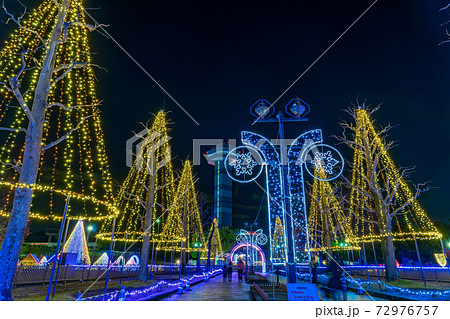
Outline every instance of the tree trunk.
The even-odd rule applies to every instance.
[[[215,224],[213,221],[212,225],[211,232],[208,239],[208,252],[207,259],[206,270],[207,272],[210,271],[210,264],[211,248],[211,244],[212,238],[214,234],[215,228]]]
[[[42,138],[48,95],[47,89],[50,85],[54,71],[55,60],[58,46],[63,31],[64,23],[70,0],[64,0],[60,10],[59,10],[55,27],[52,31],[46,54],[36,87],[31,111],[34,121],[29,121],[25,139],[23,158],[23,162],[19,179],[19,184],[27,184],[31,185],[35,183],[39,168],[40,157],[42,153]],[[16,265],[18,261],[26,230],[32,199],[33,192],[30,188],[18,187],[15,190],[13,206],[5,237],[0,250],[0,300],[12,300],[12,289]]]
[[[391,221],[389,220],[388,213],[388,208],[383,204],[383,200],[376,195],[376,192],[370,191],[373,196],[375,206],[374,206],[381,235],[386,235],[381,238],[381,247],[385,265],[385,279],[387,282],[394,281],[399,279],[396,263],[395,256],[395,248],[393,242]],[[381,193],[381,190],[378,190],[378,193]]]
[[[186,251],[184,251],[190,247],[185,246],[188,244],[188,236],[189,232],[188,217],[189,212],[187,208],[187,199],[184,199],[184,204],[183,221],[182,219],[183,225],[183,234],[185,239],[186,240],[181,243],[180,254],[180,273],[184,274],[184,272],[186,264]]]
[[[323,236],[324,242],[323,244],[327,247],[326,251],[327,255],[327,259],[330,259],[328,258],[333,257],[333,252],[331,248],[332,246],[331,234],[327,219],[328,217],[327,212],[323,212],[322,210],[323,226]]]
[[[381,244],[385,265],[385,280],[388,282],[394,281],[399,279],[399,277],[396,264],[395,253],[395,248],[393,243],[393,239],[392,235],[388,235],[388,236],[382,238]]]
[[[148,281],[148,263],[150,247],[150,234],[152,229],[153,211],[154,204],[155,198],[155,190],[156,174],[155,167],[153,167],[152,171],[154,174],[150,176],[150,181],[148,198],[147,203],[145,219],[144,232],[149,234],[143,235],[143,240],[141,252],[139,274],[139,279],[143,281]],[[154,165],[156,161],[149,161],[149,163],[153,163],[150,165]]]

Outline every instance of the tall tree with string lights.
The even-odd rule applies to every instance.
[[[195,184],[192,172],[192,164],[188,159],[184,163],[183,169],[179,178],[173,204],[170,210],[157,246],[158,250],[175,251],[180,253],[180,262],[183,266],[186,262],[186,253],[196,252],[198,260],[200,259],[200,253],[207,253],[207,246],[204,234],[200,211],[198,203],[198,196],[195,188]]]
[[[16,26],[0,55],[0,82],[1,108],[0,127],[2,146],[0,153],[1,166],[0,175],[0,186],[9,188],[10,194],[0,210],[0,215],[9,216],[8,226],[0,251],[0,300],[10,300],[16,265],[24,238],[29,217],[47,220],[61,220],[53,211],[56,195],[82,200],[77,209],[88,220],[88,210],[99,216],[108,216],[113,209],[111,179],[104,149],[103,136],[98,113],[99,102],[95,95],[93,70],[96,65],[92,63],[86,33],[98,28],[85,22],[82,0],[44,0],[37,9],[27,14],[25,6],[22,15],[16,15],[8,11],[3,1],[2,9],[6,15],[6,22]],[[34,196],[44,192],[46,197],[48,214],[43,215],[31,210]],[[80,164],[75,172],[76,158]],[[107,212],[101,211],[104,205]]]
[[[332,251],[340,249],[339,243],[343,249],[349,249],[348,243],[353,239],[353,232],[348,226],[348,217],[344,212],[344,207],[345,200],[341,194],[339,185],[334,185],[327,181],[327,175],[325,171],[318,162],[315,168],[315,176],[319,177],[314,180],[309,192],[310,202],[308,218],[308,226],[310,245],[311,251],[325,251],[328,255],[332,256]]]
[[[165,111],[159,111],[154,118],[151,125],[146,125],[144,130],[136,136],[141,139],[136,152],[136,157],[127,177],[121,187],[116,199],[116,205],[121,212],[117,222],[114,234],[114,240],[120,242],[142,242],[140,264],[139,279],[144,281],[148,280],[148,268],[151,245],[153,258],[155,242],[160,236],[161,228],[160,224],[164,224],[168,210],[173,203],[174,178],[168,132],[168,122]],[[104,222],[96,238],[104,240],[111,240],[113,222],[109,219]]]
[[[406,181],[412,172],[412,168],[397,168],[388,152],[396,145],[391,141],[387,141],[387,133],[392,129],[390,125],[376,129],[372,118],[373,114],[379,107],[371,108],[364,105],[347,108],[346,112],[350,115],[352,122],[342,122],[343,134],[337,138],[340,143],[348,146],[353,152],[353,160],[350,164],[352,172],[351,181],[345,179],[347,185],[350,189],[348,229],[352,229],[354,233],[353,242],[362,244],[375,241],[381,242],[381,248],[385,265],[385,281],[393,281],[399,278],[396,265],[394,240],[398,241],[424,239],[440,239],[441,235],[430,220],[416,198],[423,192],[430,189],[426,183],[415,185],[415,192],[411,191]]]

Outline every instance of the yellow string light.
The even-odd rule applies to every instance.
[[[328,181],[326,181],[327,176],[324,170],[320,165],[316,165],[315,171],[315,175],[321,179],[314,179],[311,192],[311,202],[309,210],[308,225],[311,251],[339,250],[344,249],[360,249],[359,247],[351,246],[342,247],[338,245],[333,245],[333,243],[343,242],[349,244],[354,236],[352,231],[347,222],[347,218],[343,212],[341,204],[335,196],[333,188]]]
[[[161,235],[157,240],[157,250],[195,252],[195,251],[206,252],[207,248],[203,231],[195,187],[192,174],[192,165],[190,161],[185,161],[182,173],[179,180],[174,202],[168,216]]]
[[[16,187],[25,187],[35,190],[30,217],[45,220],[60,220],[63,212],[64,197],[59,195],[70,196],[69,219],[99,220],[112,218],[119,212],[114,203],[112,188],[112,180],[106,155],[103,133],[97,107],[99,101],[95,92],[95,76],[92,67],[72,69],[69,74],[49,90],[48,104],[59,102],[72,109],[65,110],[57,106],[49,108],[46,113],[46,121],[44,125],[42,145],[44,146],[62,137],[84,119],[79,128],[60,143],[42,153],[36,182],[32,185],[17,185],[19,174],[7,164],[21,162],[24,148],[24,133],[18,130],[27,127],[28,120],[23,110],[19,107],[13,95],[2,87],[0,91],[0,126],[16,129],[16,131],[0,131],[1,148],[0,153],[0,186],[6,187],[6,196],[0,211],[0,215],[9,217]],[[26,69],[35,66],[36,61],[41,65],[45,55],[44,50],[37,50],[42,43],[36,35],[23,29],[17,29],[11,35],[0,54],[0,81],[7,82],[9,78],[16,75],[22,66],[21,55],[23,48],[31,52],[25,56]],[[72,0],[66,18],[66,22],[78,21],[79,24],[70,25],[67,29],[67,40],[59,45],[55,60],[55,65],[71,65],[73,58],[78,63],[91,63],[90,50],[87,38],[86,20],[82,0]],[[34,30],[46,41],[56,23],[58,8],[53,0],[44,0],[39,7],[32,11],[22,22],[24,26]],[[32,105],[35,86],[39,77],[40,67],[23,71],[20,79],[22,88],[29,88],[24,98],[27,105]],[[53,74],[53,80],[65,73],[63,69]],[[85,107],[71,108],[77,105]],[[39,211],[33,207],[39,205]]]
[[[211,253],[210,258],[217,258],[217,257],[222,255],[223,253],[222,245],[216,217],[215,219],[214,217],[208,236],[206,237],[208,241],[211,235],[211,231],[212,233],[213,231],[210,245],[211,247]],[[207,259],[208,255],[207,251],[201,255],[201,259]]]
[[[384,143],[375,129],[370,119],[366,108],[362,107],[355,109],[356,121],[354,129],[354,142],[358,145],[365,145],[380,154],[379,167],[378,171],[380,172],[376,187],[386,190],[388,185],[399,185],[394,195],[395,200],[391,202],[390,210],[391,212],[410,200],[410,204],[400,213],[392,218],[392,232],[385,232],[384,227],[377,224],[381,221],[372,211],[375,204],[371,198],[362,194],[357,189],[352,189],[350,195],[350,213],[352,217],[347,225],[354,231],[355,237],[350,240],[356,243],[363,242],[381,241],[382,237],[393,236],[394,241],[402,241],[418,239],[438,239],[442,237],[416,199],[388,154]],[[354,149],[352,179],[351,183],[369,191],[369,186],[364,178],[372,168],[368,162],[365,153],[360,149]]]
[[[170,149],[166,116],[167,115],[161,110],[155,117],[152,125],[139,144],[142,146],[131,168],[127,177],[122,186],[116,199],[116,206],[120,209],[121,213],[116,224],[114,239],[121,242],[130,241],[128,242],[142,241],[143,235],[150,235],[152,241],[156,241],[158,236],[162,230],[166,216],[165,212],[170,206],[173,200],[173,192],[174,184],[173,169],[170,157]],[[154,176],[155,180],[154,191],[154,204],[152,210],[151,227],[149,233],[145,232],[145,217],[147,213],[147,204],[151,180]],[[96,237],[102,240],[110,240],[112,233],[112,219],[104,222],[99,233]],[[155,172],[151,171],[152,160],[155,166],[159,163],[166,163]]]

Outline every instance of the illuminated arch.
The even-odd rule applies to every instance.
[[[293,236],[294,247],[293,248],[295,259],[299,258],[298,257],[297,253],[303,253],[306,245],[309,244],[307,230],[307,216],[304,185],[304,176],[303,167],[305,151],[313,144],[322,143],[322,131],[319,129],[318,129],[305,132],[296,138],[291,144],[288,150],[287,159],[288,157],[288,166],[289,172],[288,176],[290,197],[290,205],[293,219],[292,228],[293,232],[287,235]]]
[[[266,271],[266,259],[264,251],[258,245],[254,243],[253,244],[247,243],[241,243],[234,246],[230,253],[230,260],[236,263],[238,255],[235,256],[236,251],[247,246],[248,246],[256,250],[259,254],[261,258],[262,264],[262,272],[265,273]]]
[[[117,260],[113,263],[113,266],[121,266],[125,264],[125,261],[122,255],[120,256],[119,256]]]
[[[269,230],[270,248],[271,256],[273,255],[272,248],[273,236],[275,229],[275,223],[277,216],[283,221],[283,209],[284,205],[283,201],[281,185],[282,177],[281,178],[280,158],[275,146],[266,138],[259,134],[247,131],[243,131],[241,134],[241,139],[243,144],[257,149],[262,153],[265,162],[266,178],[266,190],[269,196],[267,196]],[[285,262],[284,259],[279,262]],[[286,256],[287,252],[283,255]]]
[[[131,267],[138,266],[139,264],[139,257],[136,255],[131,256],[130,258],[125,265],[125,267]]]

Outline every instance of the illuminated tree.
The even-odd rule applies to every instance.
[[[2,5],[7,17],[7,23],[14,23],[17,27],[0,53],[0,123],[1,140],[0,159],[0,185],[11,192],[0,211],[1,215],[11,216],[0,252],[0,300],[10,299],[14,273],[29,217],[51,220],[61,220],[65,197],[70,197],[69,218],[98,219],[112,217],[112,213],[117,213],[112,203],[112,188],[98,108],[100,103],[96,96],[94,86],[95,77],[87,37],[88,30],[94,30],[98,27],[86,24],[81,0],[44,0],[40,6],[28,15],[14,16]],[[40,208],[30,211],[33,202]]]
[[[355,123],[340,123],[345,133],[337,140],[353,149],[352,180],[346,182],[350,188],[349,208],[351,218],[348,224],[355,234],[354,242],[362,243],[376,241],[380,241],[386,269],[385,273],[387,282],[398,279],[398,273],[396,267],[394,240],[436,239],[441,237],[434,225],[433,225],[420,205],[417,198],[421,192],[428,190],[426,184],[417,184],[415,193],[411,191],[405,180],[409,177],[412,169],[397,169],[388,152],[395,144],[386,140],[386,133],[391,129],[390,125],[380,129],[376,130],[370,117],[379,107],[372,110],[365,106],[359,106],[346,110]]]
[[[122,186],[116,199],[116,205],[121,211],[114,234],[114,240],[123,242],[127,241],[131,242],[142,241],[139,278],[147,281],[147,272],[150,248],[150,242],[156,240],[161,230],[160,224],[164,223],[166,213],[173,200],[174,181],[168,132],[166,116],[162,110],[155,116],[152,126],[144,130],[144,136],[138,136],[143,139],[138,145],[136,157],[127,177]],[[97,237],[106,240],[111,240],[112,220],[105,220]]]
[[[157,250],[174,251],[178,251],[181,255],[180,262],[185,264],[185,254],[191,252],[196,252],[203,253],[207,251],[207,248],[203,231],[201,218],[197,199],[197,195],[192,174],[192,166],[191,162],[187,160],[184,164],[183,170],[180,177],[172,206],[170,210],[161,235],[158,241]]]
[[[282,262],[281,263],[285,262],[285,248],[286,250],[285,243],[284,228],[281,220],[279,216],[276,219],[273,237],[272,246],[272,258],[273,262],[278,263]]]
[[[315,166],[315,175],[321,179],[315,179],[311,188],[310,196],[311,202],[308,217],[308,226],[310,245],[310,251],[326,251],[331,255],[332,249],[349,248],[348,243],[352,240],[353,236],[352,232],[348,224],[348,219],[344,213],[342,208],[343,202],[337,187],[333,187],[329,182],[324,180],[328,177],[320,164]]]
[[[107,253],[103,253],[93,264],[93,265],[98,266],[107,266],[109,258]]]
[[[84,222],[80,220],[76,225],[68,239],[64,245],[63,249],[63,253],[73,253],[77,254],[77,264],[85,264],[90,265],[90,259],[88,249],[85,232],[84,227]]]
[[[214,218],[211,224],[211,227],[209,233],[207,237],[207,253],[206,257],[207,261],[207,270],[211,269],[210,268],[210,264],[211,252],[213,255],[213,259],[215,259],[219,256],[223,254],[223,252],[221,240],[216,218]]]

